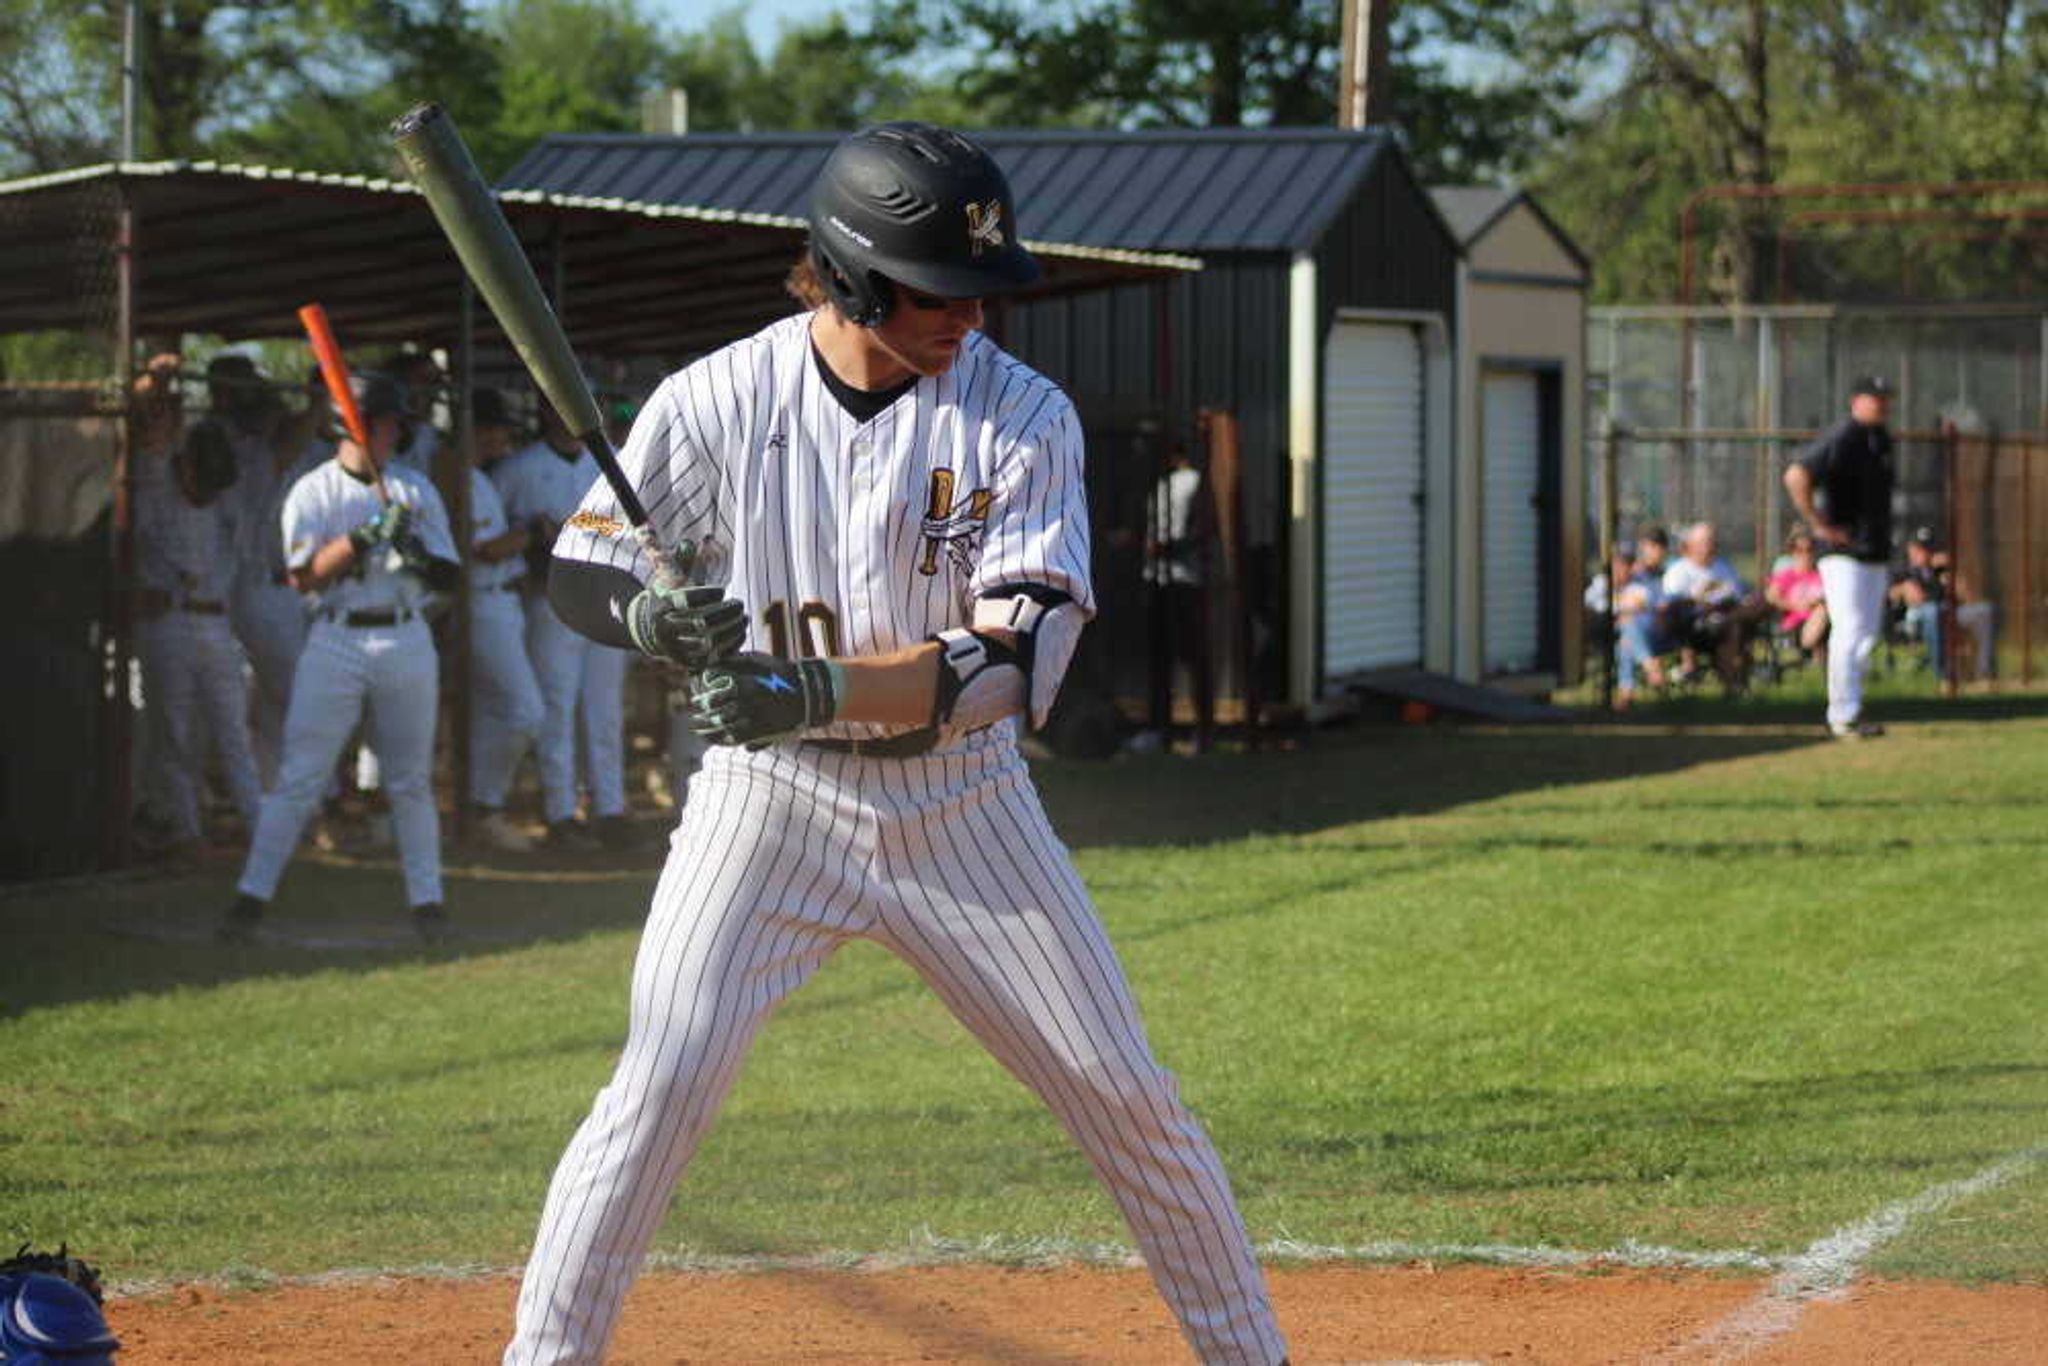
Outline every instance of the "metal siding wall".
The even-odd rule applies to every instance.
[[[1426,195],[1399,158],[1388,154],[1380,156],[1373,172],[1361,184],[1352,202],[1333,221],[1316,251],[1322,283],[1322,315],[1318,332],[1326,332],[1337,307],[1362,307],[1417,310],[1441,314],[1455,335],[1457,327],[1455,297],[1456,247],[1435,216]]]

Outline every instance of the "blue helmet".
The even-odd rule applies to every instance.
[[[0,1275],[0,1362],[8,1366],[115,1366],[113,1355],[120,1345],[91,1295],[61,1277],[40,1273]]]

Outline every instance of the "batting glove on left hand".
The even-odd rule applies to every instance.
[[[759,749],[807,729],[828,724],[837,713],[841,688],[839,667],[823,659],[786,660],[759,652],[747,652],[728,658],[693,676],[690,729],[709,743]]]
[[[733,655],[746,635],[747,623],[746,605],[713,586],[669,587],[649,586],[629,600],[624,615],[628,632],[637,647],[653,658],[673,662],[695,672]]]

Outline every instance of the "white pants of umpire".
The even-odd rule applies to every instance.
[[[245,576],[236,586],[231,602],[233,629],[249,659],[254,683],[250,726],[259,775],[267,791],[275,786],[282,758],[284,721],[288,710],[292,683],[308,630],[306,601],[291,585]]]
[[[261,794],[248,728],[248,703],[241,651],[222,612],[196,613],[175,609],[139,624],[137,644],[144,666],[145,704],[159,711],[158,745],[150,760],[161,769],[148,786],[162,795],[172,838],[181,841],[197,840],[202,835],[201,804],[209,745],[218,754],[231,798],[246,823],[255,825]]]
[[[1835,727],[1852,725],[1861,717],[1863,680],[1884,621],[1887,573],[1885,564],[1860,561],[1843,554],[1822,556],[1819,562],[1829,620],[1827,722]]]
[[[438,815],[432,791],[431,772],[438,705],[438,660],[429,627],[418,617],[392,627],[353,627],[321,620],[312,625],[295,677],[284,732],[284,754],[278,786],[265,798],[238,890],[266,901],[272,896],[350,734],[361,719],[375,735],[410,906],[442,902]]]
[[[469,788],[470,801],[480,808],[502,809],[519,762],[539,736],[545,717],[545,702],[526,650],[526,620],[520,594],[516,590],[484,589],[472,595],[470,624],[471,684],[475,705],[472,722]]]
[[[1014,744],[1003,738],[975,751],[891,761],[786,746],[753,753],[717,747],[696,778],[652,905],[634,969],[628,1038],[615,1072],[557,1166],[524,1278],[505,1366],[598,1362],[682,1173],[723,1102],[751,1040],[770,1013],[847,941],[868,938],[905,960],[992,1055],[1049,1107],[1086,1156],[1132,1230],[1156,1284],[1202,1362],[1269,1366],[1286,1356],[1262,1274],[1215,1150],[1151,1051],[1124,973],[1065,850],[1051,830]]]
[[[544,716],[536,753],[543,794],[544,818],[551,824],[574,817],[578,803],[578,738],[581,733],[592,816],[621,815],[625,810],[623,779],[623,687],[628,653],[597,644],[565,625],[543,598],[534,597],[526,605],[527,650],[544,701]]]

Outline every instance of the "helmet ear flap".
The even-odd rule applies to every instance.
[[[885,319],[894,304],[894,290],[880,275],[868,270],[850,271],[841,267],[813,237],[811,245],[813,268],[821,286],[846,318],[857,326],[872,328]]]

